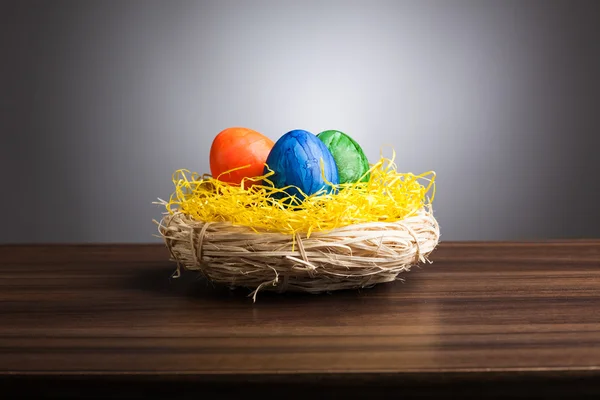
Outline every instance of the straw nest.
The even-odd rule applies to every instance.
[[[235,225],[230,222],[201,222],[181,212],[166,215],[158,224],[158,229],[177,266],[176,277],[180,274],[182,268],[192,271],[199,271],[212,282],[233,287],[244,287],[253,290],[250,294],[256,302],[256,294],[262,290],[320,293],[344,289],[358,289],[396,280],[399,274],[420,263],[429,263],[428,256],[438,244],[440,233],[439,227],[429,205],[421,208],[416,214],[395,222],[370,222],[345,226],[331,230],[314,232],[308,238],[302,234],[293,235],[267,231],[258,233],[250,227]]]

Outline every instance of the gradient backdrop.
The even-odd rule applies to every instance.
[[[0,204],[3,216],[0,242],[156,242],[153,218],[160,218],[161,208],[151,203],[158,197],[167,198],[172,190],[171,175],[178,167],[209,173],[208,154],[212,138],[223,128],[242,125],[256,129],[275,140],[290,129],[304,129],[317,133],[326,129],[340,129],[361,142],[370,160],[377,160],[382,145],[391,145],[397,150],[399,169],[419,173],[435,169],[438,183],[434,210],[442,227],[442,241],[600,237],[600,136],[600,2],[594,1],[110,1],[0,1]]]

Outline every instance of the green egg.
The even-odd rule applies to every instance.
[[[368,182],[370,178],[369,172],[369,164],[368,160],[359,144],[349,136],[341,131],[333,130],[328,130],[320,133],[317,136],[325,145],[332,154],[337,166],[339,179],[339,184],[347,183]]]

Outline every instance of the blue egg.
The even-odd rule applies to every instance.
[[[275,174],[269,177],[276,188],[283,188],[289,186],[295,186],[285,190],[288,196],[295,195],[300,202],[304,198],[296,187],[309,196],[323,189],[330,194],[333,188],[323,179],[321,171],[321,158],[323,162],[325,179],[330,183],[335,185],[339,184],[338,171],[334,158],[325,144],[313,134],[304,130],[292,130],[281,137],[274,145],[267,158],[266,163]],[[265,167],[265,174],[269,172]],[[280,194],[279,198],[284,197]]]

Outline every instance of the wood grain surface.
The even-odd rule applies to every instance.
[[[94,394],[119,383],[120,393],[139,394],[141,389],[168,392],[170,396],[199,390],[224,394],[243,388],[286,390],[286,397],[307,390],[346,390],[345,397],[360,394],[359,387],[368,388],[368,397],[391,393],[454,393],[463,397],[508,393],[531,398],[534,393],[546,396],[575,392],[582,396],[600,395],[600,239],[535,243],[442,243],[431,256],[433,263],[414,268],[400,281],[363,290],[320,295],[260,293],[255,304],[247,297],[249,290],[215,287],[188,271],[178,279],[169,278],[175,269],[162,245],[0,245],[0,383],[15,390],[59,391],[62,396],[84,384],[95,385]]]

